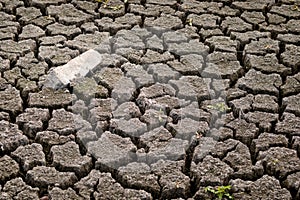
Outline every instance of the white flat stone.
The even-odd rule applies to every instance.
[[[43,82],[43,87],[56,89],[66,87],[70,82],[76,78],[80,77],[84,77],[91,71],[95,70],[96,67],[101,63],[102,59],[102,57],[100,53],[92,49],[91,49],[78,56],[70,61],[66,64],[55,68],[54,69],[49,71],[48,75],[44,83]]]

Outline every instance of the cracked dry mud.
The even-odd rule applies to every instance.
[[[236,199],[300,199],[300,2],[287,0],[248,1],[228,0],[203,1],[197,0],[127,0],[110,0],[108,5],[91,0],[0,0],[0,199],[52,199],[57,200],[84,199],[214,199],[218,197],[204,190],[209,186],[213,187],[231,185],[230,194]],[[101,63],[87,76],[75,80],[67,87],[55,90],[42,87],[50,69],[63,65],[91,48],[102,54]]]

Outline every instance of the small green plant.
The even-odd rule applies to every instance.
[[[186,20],[186,23],[190,26],[194,25],[193,24],[193,20],[194,19],[190,18]]]
[[[220,112],[230,111],[230,107],[229,107],[223,102],[219,103],[217,103],[212,105],[208,105],[207,108],[215,110],[222,111]]]
[[[113,6],[108,5],[108,4],[110,0],[96,0],[97,2],[102,3],[103,3],[103,8],[110,9],[114,11],[116,11],[121,9],[125,6],[121,5],[117,5]],[[127,0],[124,0],[124,3],[127,3]]]
[[[109,1],[110,0],[96,0],[97,2],[107,4]]]
[[[107,6],[107,8],[115,11],[119,10],[123,8],[123,5],[117,5],[115,6]]]
[[[158,113],[158,116],[159,122],[163,122],[163,120],[162,116],[164,115],[164,112],[161,107]]]
[[[293,11],[300,11],[300,10],[297,4],[294,4],[292,8]]]
[[[233,199],[232,195],[229,192],[229,191],[231,188],[231,186],[229,185],[225,186],[218,186],[217,189],[213,189],[211,186],[205,187],[205,192],[209,192],[213,194],[217,197],[219,198],[217,199],[222,199],[224,197],[228,199]]]

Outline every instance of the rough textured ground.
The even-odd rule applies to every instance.
[[[236,199],[300,199],[300,17],[300,2],[296,0],[237,1],[227,0],[204,1],[192,0],[130,0],[126,1],[112,0],[106,5],[94,1],[70,0],[0,0],[0,199],[56,199],[213,199],[217,197],[204,189],[210,187],[231,185],[230,194]],[[95,49],[102,54],[101,63],[84,78],[73,81],[68,87],[57,90],[42,87],[48,71],[67,62],[89,49]]]

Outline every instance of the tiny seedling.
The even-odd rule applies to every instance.
[[[107,4],[109,1],[110,0],[96,0],[97,2]]]
[[[161,107],[158,113],[158,116],[159,122],[163,122],[164,121],[162,117],[164,114],[164,112]]]
[[[107,8],[112,10],[115,11],[119,10],[123,8],[123,5],[118,5],[114,6],[107,6]]]
[[[96,0],[97,2],[102,3],[103,3],[103,8],[111,9],[111,10],[115,11],[119,10],[123,8],[123,5],[109,6],[108,4],[110,0]],[[128,0],[124,0],[124,3],[127,3]]]
[[[231,186],[229,185],[225,186],[218,186],[217,189],[213,189],[213,188],[209,186],[207,187],[205,187],[205,192],[209,192],[213,194],[219,198],[217,199],[222,199],[224,197],[228,199],[233,199],[232,195],[229,192],[229,191],[231,188]]]
[[[193,24],[193,20],[194,19],[191,18],[187,19],[186,23],[190,26],[194,25]]]
[[[212,105],[208,105],[207,108],[215,110],[222,111],[220,112],[230,111],[230,107],[229,107],[223,102],[219,103],[217,103]]]
[[[292,8],[293,11],[300,11],[300,10],[297,4],[294,4]]]

